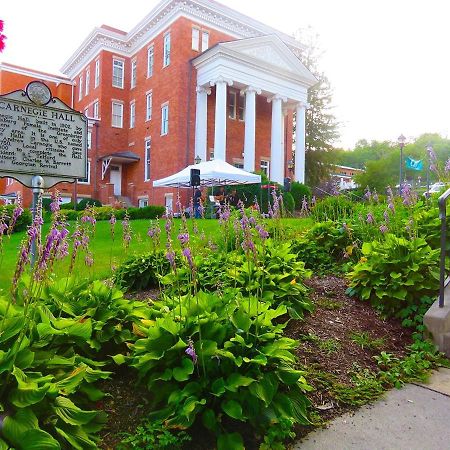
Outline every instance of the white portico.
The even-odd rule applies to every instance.
[[[305,110],[307,106],[307,89],[317,82],[315,78],[280,38],[274,35],[256,37],[217,44],[193,60],[193,64],[197,71],[197,92],[195,138],[195,155],[200,157],[203,161],[207,161],[207,98],[211,91],[211,87],[215,85],[215,117],[214,140],[214,158],[226,160],[227,154],[227,87],[232,86],[240,90],[241,95],[245,95],[245,133],[243,145],[244,169],[248,171],[260,170],[255,161],[255,149],[258,144],[255,140],[256,130],[256,96],[263,96],[272,104],[271,127],[270,156],[271,169],[270,176],[272,180],[282,184],[284,179],[286,163],[285,158],[284,113],[290,109],[296,113],[296,124],[295,179],[300,182],[304,182],[305,164]]]

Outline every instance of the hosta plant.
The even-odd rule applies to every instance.
[[[436,296],[439,285],[439,250],[432,250],[423,238],[405,239],[388,233],[383,241],[375,241],[363,244],[362,249],[363,256],[348,275],[350,281],[349,294],[358,296],[364,300],[369,300],[373,306],[385,314],[405,318],[402,312],[406,309],[418,304],[423,296]]]
[[[89,340],[92,332],[89,322],[78,319],[55,319],[45,305],[37,305],[33,308],[9,302],[4,298],[0,299],[0,449],[13,448],[27,450],[71,448],[78,449],[96,448],[95,435],[105,420],[105,414],[89,408],[89,401],[99,400],[104,394],[92,384],[97,380],[108,378],[110,373],[102,370],[102,364],[80,356],[74,350],[73,343],[80,339]],[[66,344],[62,346],[58,345],[57,340],[63,335]]]
[[[139,331],[145,336],[133,343],[128,363],[138,371],[140,379],[153,395],[151,419],[164,420],[167,427],[177,429],[185,429],[195,424],[201,424],[217,436],[218,449],[243,449],[243,438],[237,430],[242,429],[242,425],[250,426],[254,433],[262,437],[269,427],[285,426],[286,420],[306,424],[308,401],[304,393],[310,389],[301,371],[295,370],[295,357],[293,351],[297,345],[296,341],[282,336],[284,324],[273,324],[273,320],[286,313],[286,307],[282,305],[275,309],[255,297],[243,298],[237,290],[232,290],[223,296],[202,292],[194,297],[187,295],[180,298],[167,298],[154,305],[155,316],[153,320],[142,322]],[[117,355],[116,362],[126,362],[122,355]]]

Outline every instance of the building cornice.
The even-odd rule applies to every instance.
[[[95,28],[63,66],[61,71],[69,77],[74,78],[95,55],[102,50],[114,52],[130,57],[180,17],[185,17],[208,25],[237,39],[261,36],[267,34],[275,34],[293,50],[297,52],[304,48],[300,43],[290,36],[212,0],[163,0],[140,22],[129,32],[125,35],[103,27]]]
[[[11,73],[18,74],[38,79],[45,81],[53,82],[58,84],[63,83],[69,85],[73,85],[72,81],[68,78],[61,76],[61,77],[39,71],[10,64],[6,63],[0,63],[0,71],[11,72]]]

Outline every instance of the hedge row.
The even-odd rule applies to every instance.
[[[150,206],[140,208],[132,207],[125,209],[116,209],[110,206],[106,206],[94,207],[96,220],[109,220],[113,214],[118,220],[122,220],[125,216],[125,213],[128,212],[128,215],[131,220],[138,219],[155,219],[162,216],[165,211],[165,207],[163,206],[150,205]],[[76,220],[84,214],[84,211],[63,210],[67,220]]]

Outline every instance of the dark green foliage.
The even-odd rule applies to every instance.
[[[407,239],[388,234],[382,242],[376,241],[363,244],[362,249],[363,256],[348,275],[350,282],[350,287],[348,291],[350,295],[358,295],[361,299],[370,301],[372,305],[386,315],[406,318],[404,312],[419,304],[422,297],[436,295],[439,287],[439,250],[433,250],[423,238]]]
[[[17,219],[14,227],[13,232],[17,232],[26,230],[29,225],[31,225],[32,217],[30,209],[25,209],[22,213]],[[9,225],[11,217],[13,216],[13,212],[16,207],[15,205],[6,205],[4,206],[0,206],[0,215],[4,215],[6,224]]]
[[[85,209],[88,205],[92,206],[96,206],[98,207],[102,206],[102,204],[99,200],[91,198],[84,198],[79,202],[76,209],[81,211]]]
[[[146,207],[138,208],[131,207],[127,209],[130,219],[154,219],[162,217],[165,211],[165,206],[160,206],[151,205]]]
[[[295,208],[296,210],[300,210],[302,206],[302,203],[305,196],[308,202],[309,202],[311,196],[311,191],[309,187],[308,186],[298,182],[295,181],[291,183],[291,195],[293,196],[295,204]]]
[[[355,203],[344,196],[340,195],[338,196],[328,196],[321,200],[317,201],[317,203],[311,210],[311,214],[315,219],[317,221],[343,221],[355,218]]]
[[[331,272],[342,271],[342,262],[348,262],[355,258],[357,253],[357,249],[348,230],[340,224],[330,221],[319,222],[314,225],[301,237],[293,241],[292,250],[296,252],[299,260],[304,262],[306,268],[312,270],[316,273],[327,273]]]
[[[284,192],[283,195],[283,204],[285,211],[291,214],[293,213],[295,205],[294,199],[291,193],[289,192]]]
[[[302,317],[306,311],[312,311],[313,306],[307,295],[307,290],[302,281],[310,276],[310,272],[306,270],[303,262],[298,261],[296,254],[292,251],[290,243],[273,241],[269,239],[264,246],[256,245],[258,263],[252,257],[248,258],[242,251],[235,251],[224,254],[212,254],[204,258],[200,257],[195,257],[196,271],[196,288],[212,292],[229,288],[238,288],[250,296],[260,296],[263,301],[275,307],[281,304],[286,305],[291,317],[298,318]],[[176,295],[179,290],[186,293],[192,290],[190,268],[180,265],[176,273],[170,272],[161,279],[168,295]]]
[[[124,438],[117,448],[119,450],[137,449],[144,450],[175,450],[182,449],[186,443],[191,441],[191,437],[184,431],[168,430],[161,420],[155,421],[148,419],[144,419],[140,425],[136,429],[134,433],[123,433]]]
[[[308,103],[310,106],[306,111],[306,181],[309,186],[317,186],[322,180],[328,176],[329,170],[329,164],[332,163],[332,143],[339,135],[336,119],[332,112],[332,91],[329,80],[319,67],[320,53],[317,43],[317,36],[309,32],[309,30],[305,30],[298,33],[299,40],[305,44],[305,48],[300,57],[301,61],[313,74],[317,78],[317,83],[308,89]]]
[[[66,210],[62,210],[63,213],[67,221],[73,221],[77,220],[80,216],[80,212],[74,210],[68,209]]]
[[[60,209],[66,210],[65,209],[69,210],[74,209],[74,204],[73,202],[69,202],[67,203],[63,203],[60,205]]]
[[[152,395],[150,420],[163,420],[168,429],[182,429],[198,423],[218,435],[218,449],[243,448],[242,436],[236,432],[240,423],[264,435],[269,427],[283,420],[307,424],[306,409],[309,403],[303,392],[310,389],[303,376],[303,372],[294,369],[296,341],[282,336],[283,324],[274,324],[273,321],[286,313],[286,307],[282,306],[274,309],[252,297],[243,298],[236,289],[225,293],[221,296],[199,292],[195,298],[189,295],[178,298],[166,298],[154,304],[155,318],[151,324],[140,327],[144,337],[132,345],[131,366],[137,369]],[[185,351],[191,345],[198,357],[196,365]]]
[[[153,253],[148,253],[143,255],[131,257],[121,264],[116,270],[113,277],[115,284],[129,291],[136,291],[159,286],[159,277],[166,274],[170,271],[170,265],[165,255],[164,251]]]

